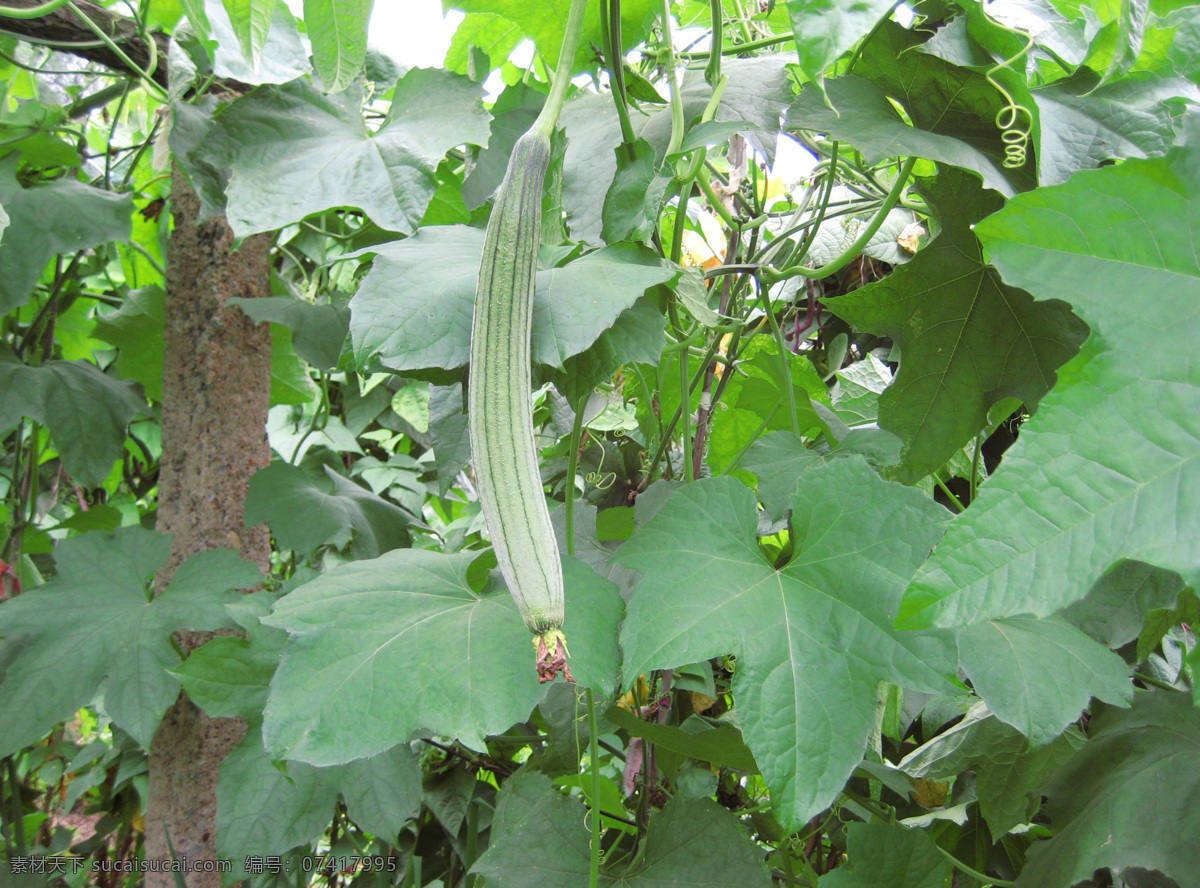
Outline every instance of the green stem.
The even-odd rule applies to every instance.
[[[710,0],[711,36],[711,46],[709,60],[705,72],[705,77],[710,86],[715,87],[721,78],[721,57],[724,32],[724,16],[722,4],[722,0]]]
[[[23,518],[25,507],[21,494],[23,486],[21,482],[26,426],[26,421],[23,417],[18,424],[15,436],[15,446],[13,452],[13,467],[7,499],[12,503],[12,511],[15,521],[5,545],[7,552],[7,561],[12,564],[19,564],[24,525]]]
[[[835,141],[831,145],[827,171],[822,195],[815,213],[812,226],[808,230],[800,244],[788,257],[783,266],[788,268],[792,263],[793,258],[797,259],[796,265],[806,256],[809,250],[826,218],[831,202],[832,191],[837,181],[839,154],[839,143]]]
[[[977,434],[975,442],[975,446],[972,461],[970,484],[970,502],[974,503],[976,496],[979,471],[980,456],[983,442],[983,432]]]
[[[108,144],[112,145],[115,138],[115,133],[135,82],[129,79],[124,79],[123,84],[124,88],[112,119],[109,131]],[[104,184],[106,190],[111,190],[111,171],[113,156],[113,152],[110,150],[105,152],[104,173]]]
[[[818,269],[808,269],[798,265],[789,268],[781,272],[781,279],[798,275],[812,279],[822,279],[836,273],[841,270],[860,254],[862,249],[879,230],[887,216],[899,201],[900,195],[906,185],[916,160],[915,156],[910,158],[903,165],[895,183],[872,219],[851,246],[835,259]]]
[[[634,160],[634,151],[632,147],[635,138],[627,107],[627,97],[623,75],[624,65],[624,57],[621,50],[620,0],[602,0],[600,15],[602,39],[607,48],[611,90],[622,134],[622,144],[627,147],[627,154],[630,160]]]
[[[682,256],[682,237],[686,227],[687,209],[691,194],[691,181],[682,182],[677,204],[670,248],[670,260],[676,264],[680,263]]]
[[[126,246],[139,254],[152,266],[159,275],[165,276],[165,270],[160,261],[154,256],[142,245],[131,239]]]
[[[69,52],[78,49],[85,49],[98,48],[108,45],[102,40],[68,41],[60,41],[41,38],[14,32],[0,28],[0,35],[16,39],[36,45]]]
[[[80,98],[66,108],[66,116],[71,119],[85,115],[96,108],[101,107],[120,97],[126,88],[127,80],[123,78],[122,82],[115,83]],[[79,72],[67,72],[43,72],[47,73],[69,73],[76,76]]]
[[[861,56],[862,52],[865,47],[874,37],[879,30],[890,18],[899,3],[895,3],[884,15],[880,17],[867,35],[860,40],[846,68],[844,73],[848,74],[851,72]]]
[[[737,22],[740,27],[746,44],[753,41],[748,23],[745,10],[740,1],[741,0],[732,0],[737,11]]]
[[[683,104],[678,80],[675,69],[676,64],[674,50],[670,8],[672,0],[661,0],[661,9],[660,13],[666,56],[666,71],[669,83],[671,115],[671,134],[665,156],[670,156],[677,153],[684,136],[685,125]]]
[[[721,56],[732,56],[762,48],[767,48],[789,42],[794,39],[793,34],[779,35],[748,42],[733,44],[720,50]],[[712,50],[694,52],[680,53],[679,58],[686,60],[700,60],[710,58]]]
[[[10,860],[14,855],[15,849],[13,840],[14,831],[10,823],[10,813],[5,791],[6,780],[0,774],[0,832],[4,834],[6,854]]]
[[[726,467],[721,473],[721,475],[726,475],[736,470],[741,460],[766,429],[773,420],[781,405],[778,402],[775,407],[768,413],[767,417],[763,419],[755,433],[749,438],[743,447],[735,457]]]
[[[683,456],[684,480],[689,483],[694,480],[692,469],[692,447],[690,421],[690,391],[688,385],[688,361],[689,353],[687,349],[679,351],[679,372],[681,392],[681,437]]]
[[[702,361],[700,368],[694,376],[688,389],[688,399],[681,401],[672,418],[665,428],[659,420],[659,443],[650,464],[650,471],[645,484],[653,483],[657,474],[658,464],[666,454],[668,444],[673,437],[675,429],[679,422],[684,405],[690,402],[690,394],[702,381],[706,367],[713,359],[720,344],[720,339],[715,337]],[[639,373],[643,389],[648,390],[645,380]],[[712,405],[710,409],[714,408],[720,398],[714,397]],[[668,305],[669,312],[674,311],[674,303]]]
[[[5,759],[8,774],[10,798],[12,802],[12,819],[11,826],[14,833],[15,844],[18,854],[24,854],[26,850],[26,837],[24,831],[24,815],[20,791],[20,786],[14,758],[10,756]]]
[[[684,348],[679,351],[680,411],[681,440],[683,453],[685,481],[691,481],[691,466],[690,403],[690,389],[688,385],[688,349]],[[671,252],[671,261],[679,264],[682,254],[682,235],[686,225],[687,209],[691,189],[690,182],[685,184],[679,196],[672,235]],[[672,321],[680,338],[685,338],[673,297],[669,307]]]
[[[1177,692],[1179,688],[1169,683],[1134,670],[1132,674],[1134,679],[1162,690],[1173,691]]]
[[[937,485],[947,497],[955,507],[959,513],[965,511],[965,507],[961,502],[942,480],[935,473],[934,480]]]
[[[150,66],[148,71],[142,69],[121,49],[119,45],[74,4],[69,0],[64,5],[72,11],[100,40],[111,51],[134,73],[141,79],[145,88],[163,101],[168,100],[167,92],[151,78],[157,63],[157,46],[152,35],[145,36]]]
[[[785,847],[780,850],[783,875],[786,888],[793,888],[798,884],[796,880],[790,853],[788,849]]]
[[[801,437],[801,432],[799,424],[796,398],[790,372],[790,363],[791,353],[787,345],[771,304],[769,295],[766,288],[759,288],[759,297],[773,334],[777,346],[783,376],[784,388],[789,411],[790,422],[793,433],[797,438]]]
[[[589,767],[591,779],[591,828],[589,874],[589,888],[598,888],[601,844],[600,782],[599,761],[598,724],[594,694],[591,688],[587,688],[587,700],[589,727]]]
[[[70,0],[49,0],[47,2],[35,7],[18,9],[7,6],[0,6],[0,17],[19,19],[32,19],[46,15],[68,4]]]
[[[37,520],[39,489],[39,468],[42,450],[39,442],[41,438],[41,425],[35,421],[30,426],[28,463],[26,471],[27,489],[23,494],[28,512],[28,519],[24,522],[26,527],[33,527]]]
[[[568,459],[567,483],[565,493],[565,526],[567,555],[573,555],[575,551],[574,518],[575,482],[578,467],[585,402],[577,408],[569,443],[570,449]]]
[[[477,877],[469,872],[478,856],[478,837],[479,833],[478,816],[478,803],[473,799],[468,802],[467,815],[467,835],[466,858],[463,862],[467,874],[464,881],[465,888],[474,888],[477,883]]]
[[[587,0],[572,0],[559,56],[558,65],[554,73],[550,93],[539,115],[531,129],[548,137],[552,136],[571,81],[574,63],[581,37]]]
[[[744,223],[738,221],[724,204],[711,182],[711,175],[706,167],[702,167],[697,172],[695,180],[700,186],[705,195],[710,206],[728,228],[734,232],[748,231],[759,227],[767,221],[769,217],[764,213]]]
[[[157,135],[162,118],[156,118],[148,136],[142,142],[129,161],[126,173],[122,180],[120,191],[128,188],[138,164],[147,151],[151,149],[156,140]],[[170,174],[165,174],[162,178],[170,178]]]
[[[1003,880],[992,877],[978,871],[968,866],[935,843],[934,847],[957,869],[964,874],[981,882],[985,886],[996,886],[996,888],[1015,888],[1016,882]]]

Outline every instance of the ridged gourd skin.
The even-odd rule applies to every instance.
[[[531,404],[531,334],[537,253],[540,242],[543,186],[550,159],[550,138],[535,129],[525,134],[516,143],[494,205],[485,240],[473,319],[468,387],[469,429],[479,497],[498,563],[528,628],[537,636],[561,628],[564,620],[564,585],[558,547],[550,519],[538,467]]]

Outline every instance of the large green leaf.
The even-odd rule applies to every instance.
[[[916,491],[882,481],[861,458],[846,458],[809,469],[801,486],[791,497],[793,554],[787,566],[775,570],[757,545],[755,495],[732,477],[703,480],[675,491],[662,508],[617,551],[615,562],[641,572],[622,631],[626,677],[731,653],[739,656],[734,688],[744,736],[771,790],[781,823],[798,826],[833,800],[860,759],[873,723],[876,686],[885,679],[913,688],[942,689],[954,663],[952,641],[946,636],[899,633],[891,625],[904,583],[940,536],[944,511]]]
[[[377,361],[392,370],[457,369],[467,365],[483,231],[463,226],[424,228],[414,237],[379,247],[372,268],[351,302],[350,329],[356,358],[361,367]],[[561,267],[537,272],[532,338],[533,361],[557,369],[567,359],[585,350],[651,287],[669,280],[676,272],[649,250],[632,244],[616,244],[588,254]]]
[[[133,385],[107,376],[94,365],[86,362],[50,361],[37,367],[27,366],[16,357],[6,344],[0,343],[0,429],[12,428],[22,417],[31,418],[47,427],[61,455],[67,473],[89,487],[100,485],[108,475],[114,462],[122,454],[126,425],[135,415],[148,409]]]
[[[849,142],[862,152],[867,163],[873,164],[892,156],[915,156],[942,162],[972,171],[980,175],[985,186],[1007,195],[1013,194],[1013,187],[999,157],[955,136],[913,126],[903,120],[882,88],[869,80],[854,76],[841,76],[826,81],[824,87],[831,109],[820,89],[808,84],[786,113],[789,126],[828,134],[832,138]]]
[[[1186,693],[1138,693],[1132,710],[1105,709],[1091,720],[1091,737],[1076,756],[1051,776],[1043,791],[1049,798],[1048,812],[1054,829],[1054,839],[1034,844],[1016,884],[1021,888],[1075,884],[1102,867],[1156,869],[1183,885],[1192,885],[1200,868],[1200,845],[1194,839],[1200,827],[1200,808],[1194,803],[1200,788],[1200,715]]]
[[[501,793],[492,825],[492,838],[487,852],[478,860],[471,871],[487,876],[487,884],[496,888],[525,888],[532,885],[553,885],[557,888],[586,888],[589,884],[589,837],[583,805],[555,791],[548,778],[536,772],[523,772],[507,780]],[[726,888],[731,885],[765,888],[771,884],[757,847],[745,836],[737,819],[710,800],[688,800],[678,795],[650,820],[644,855],[632,871],[602,872],[598,884],[604,888],[653,888],[670,885],[685,885],[697,888]]]
[[[757,774],[758,769],[753,757],[744,743],[738,730],[729,724],[711,725],[698,716],[693,715],[680,726],[659,724],[656,720],[647,721],[620,705],[611,707],[604,715],[607,720],[633,737],[641,737],[659,748],[666,749],[721,767],[726,767]]]
[[[526,37],[533,41],[539,54],[551,68],[557,68],[563,36],[571,0],[543,0],[537,3],[515,2],[511,0],[443,0],[444,7],[462,10],[470,14],[491,14],[508,20]],[[624,0],[621,5],[622,38],[623,48],[627,50],[635,46],[646,36],[651,20],[651,9],[658,7],[650,0]],[[588,67],[593,53],[592,46],[606,46],[602,36],[599,14],[603,4],[590,2],[586,10],[579,50],[573,63],[576,71]],[[498,68],[506,59],[493,57],[490,64]]]
[[[1032,162],[1016,169],[1002,168],[1005,152],[1000,130],[995,125],[996,114],[1007,104],[982,72],[959,66],[923,52],[911,51],[925,39],[925,31],[906,29],[893,22],[886,22],[866,43],[854,70],[854,75],[870,80],[903,106],[914,126],[925,131],[952,137],[973,146],[982,154],[994,159],[997,170],[1007,180],[1008,186],[1000,190],[1007,195],[1036,185]]]
[[[234,625],[225,607],[242,597],[232,590],[254,586],[262,580],[258,568],[226,549],[200,552],[179,566],[168,588],[151,599],[149,577],[167,561],[169,538],[138,527],[119,529],[112,535],[92,533],[62,541],[55,551],[58,574],[52,581],[0,605],[0,635],[27,639],[0,683],[0,697],[5,703],[6,717],[0,725],[0,755],[7,755],[30,744],[91,700],[105,679],[104,709],[119,725],[147,749],[160,719],[179,694],[179,680],[169,671],[181,661],[170,636],[176,629],[213,630]]]
[[[270,393],[270,404],[306,405],[313,402],[319,396],[319,390],[309,374],[307,368],[294,349],[292,342],[292,331],[287,327],[273,323],[270,327],[272,343]]]
[[[162,401],[166,293],[159,287],[149,286],[130,292],[119,309],[98,319],[94,329],[95,336],[117,347],[119,351],[114,367],[118,375],[141,384],[146,395],[152,401]],[[291,331],[283,324],[272,324],[271,389],[270,394],[271,404],[297,404],[311,401],[317,390],[293,348]],[[231,299],[231,303],[265,303],[265,311],[250,310],[246,313],[258,320],[274,320],[276,314],[300,329],[307,353],[312,353],[310,343],[316,332],[311,326],[301,326],[305,320],[286,310],[271,311],[278,300],[306,305],[284,296],[261,299]],[[329,306],[308,306],[314,309],[325,309]]]
[[[333,816],[337,792],[328,779],[327,769],[318,769],[302,763],[289,763],[286,773],[274,765],[263,748],[261,733],[254,724],[239,745],[221,761],[217,785],[216,839],[219,857],[233,862],[234,877],[243,876],[244,861],[250,856],[277,855],[315,839],[327,829]]]
[[[781,366],[778,348],[773,336],[754,336],[741,352],[737,370],[726,386],[721,402],[731,408],[716,412],[712,418],[707,461],[714,473],[723,473],[742,452],[756,431],[792,430],[791,415],[787,394],[788,381]],[[817,411],[817,404],[829,404],[828,390],[808,357],[786,351],[785,356],[800,434],[816,435],[827,427]],[[668,417],[677,405],[679,385],[677,373],[670,373],[659,381],[662,388],[661,408]]]
[[[569,139],[563,163],[563,206],[572,238],[593,243],[602,242],[603,212],[607,194],[617,171],[616,150],[623,139],[611,96],[584,92],[565,105],[560,121]],[[780,115],[792,96],[787,65],[795,56],[780,54],[741,59],[725,59],[721,71],[729,78],[713,118],[720,122],[745,122],[747,131],[759,132],[767,137],[759,145],[769,157],[773,157],[774,145],[773,135],[780,130]],[[671,133],[671,111],[663,106],[648,105],[632,118],[634,135],[654,148],[656,161],[662,162]],[[705,110],[713,92],[698,70],[686,74],[681,91],[685,120],[691,121]]]
[[[444,68],[468,76],[473,70],[471,51],[474,46],[488,56],[490,67],[494,69],[502,65],[516,46],[521,43],[523,36],[520,26],[508,18],[490,13],[467,13],[455,31],[444,61]]]
[[[264,623],[286,629],[292,636],[274,680],[266,711],[265,736],[269,748],[282,757],[323,765],[342,763],[381,752],[408,739],[418,728],[453,737],[482,750],[485,737],[526,719],[543,692],[536,679],[530,637],[506,589],[479,596],[468,583],[468,566],[478,553],[444,554],[402,548],[374,560],[348,563],[284,596]],[[616,588],[591,572],[568,568],[572,584],[565,631],[572,643],[573,661],[595,676],[612,666],[613,647],[597,651],[592,638],[615,638],[619,609],[609,607]]]
[[[869,33],[878,21],[889,14],[893,5],[886,0],[864,0],[852,4],[840,3],[835,0],[787,0],[787,7],[798,52],[800,68],[810,80],[820,81],[826,69],[843,54]]]
[[[1016,728],[1036,745],[1048,744],[1079,716],[1092,697],[1126,706],[1134,697],[1128,668],[1123,659],[1061,619],[1009,619],[981,622],[962,631],[959,637],[960,662],[978,692],[998,718]]]
[[[282,652],[285,633],[266,627],[256,627],[251,639],[232,636],[217,636],[195,651],[173,671],[192,701],[211,716],[221,718],[240,718],[260,723],[271,680]]]
[[[879,822],[849,824],[847,831],[847,855],[850,863],[820,877],[820,888],[940,888],[945,882],[948,865],[927,831],[919,829],[908,829]]]
[[[1165,154],[1172,141],[1172,116],[1164,101],[1176,93],[1165,84],[1148,77],[1124,80],[1097,87],[1099,77],[1082,67],[1075,75],[1033,91],[1041,122],[1041,137],[1038,153],[1039,179],[1044,186],[1062,184],[1076,170],[1094,168],[1106,161]]]
[[[420,811],[421,771],[410,750],[401,746],[364,760],[328,768],[316,768],[300,762],[288,762],[286,772],[274,764],[263,748],[261,730],[253,723],[244,739],[221,763],[217,786],[217,844],[220,857],[233,862],[234,874],[242,874],[240,865],[250,856],[277,855],[321,837],[332,820],[339,795],[345,800],[349,818],[366,831],[391,842],[409,819]]]
[[[429,415],[429,432],[433,445],[439,494],[444,496],[454,483],[459,472],[470,460],[470,440],[465,401],[461,383],[448,386],[434,386],[430,392]]]
[[[329,370],[337,367],[348,329],[349,311],[345,305],[317,304],[286,296],[275,296],[263,298],[233,298],[228,302],[240,307],[245,314],[257,321],[269,321],[291,329],[296,352],[315,368]]]
[[[409,545],[408,523],[412,520],[408,513],[327,467],[311,471],[277,460],[251,477],[245,499],[245,520],[248,526],[267,523],[280,547],[306,554],[325,542],[340,548],[352,542],[356,557],[374,557],[392,549]]]
[[[987,424],[988,410],[1006,397],[1017,397],[1032,407],[1052,387],[1056,369],[1073,355],[1087,332],[1064,302],[1036,303],[1028,293],[1003,283],[996,272],[986,264],[971,225],[999,207],[1002,201],[982,189],[977,180],[953,168],[942,167],[936,180],[922,180],[923,191],[940,216],[941,234],[909,263],[883,280],[826,303],[834,313],[860,328],[891,336],[901,348],[901,366],[894,382],[880,397],[880,425],[904,441],[898,477],[909,484],[938,469]]]
[[[312,43],[314,64],[327,92],[336,92],[345,88],[357,78],[362,69],[367,50],[367,31],[373,0],[304,0],[304,15],[308,35]]]
[[[162,395],[165,312],[165,294],[159,286],[150,286],[129,291],[118,310],[97,318],[93,333],[98,338],[118,348],[117,358],[113,366],[120,377],[138,382],[150,401],[161,401]]]
[[[822,462],[822,456],[789,431],[776,431],[758,438],[747,450],[741,464],[742,468],[756,477],[758,497],[768,516],[774,520],[780,520],[791,505],[792,496],[805,473]]]
[[[0,160],[0,202],[9,219],[0,251],[0,315],[6,314],[27,301],[48,261],[55,255],[86,249],[111,241],[128,241],[131,232],[133,205],[131,194],[115,194],[69,179],[59,179],[48,184],[26,189],[17,182],[16,173],[19,154]]]
[[[487,143],[489,115],[481,107],[479,86],[458,75],[435,69],[412,69],[398,82],[388,118],[378,131],[370,131],[361,114],[361,97],[356,90],[324,96],[305,80],[259,88],[233,103],[219,118],[205,147],[212,160],[231,168],[226,200],[229,223],[239,237],[295,223],[310,213],[346,206],[362,208],[381,228],[410,234],[419,223],[437,187],[436,168],[448,150],[462,143]]]
[[[590,566],[579,557],[563,557],[563,570],[566,593],[570,598],[568,609],[568,622],[565,627],[571,644],[573,676],[579,685],[594,689],[602,700],[615,694],[621,660],[617,629],[625,615],[625,604],[615,585],[603,577],[603,569]]]
[[[491,109],[492,119],[487,147],[479,153],[462,186],[462,196],[467,208],[473,210],[483,205],[491,198],[504,176],[512,149],[517,139],[530,128],[545,102],[545,94],[522,82],[505,88]]]
[[[1183,146],[1164,159],[1134,160],[1101,170],[1077,172],[1067,184],[1023,195],[975,228],[1003,277],[1043,298],[1068,298],[1094,331],[1079,357],[1060,371],[1058,383],[970,508],[954,520],[944,540],[908,590],[901,613],[906,625],[960,625],[1017,614],[1048,615],[1083,598],[1111,565],[1123,558],[1136,559],[1178,572],[1189,585],[1200,583],[1200,450],[1200,365],[1184,357],[1192,352],[1191,332],[1200,313],[1200,270],[1193,233],[1200,227],[1200,165],[1193,150]]]
[[[614,179],[606,195],[602,211],[602,239],[607,242],[628,240],[643,243],[654,234],[671,176],[658,174],[654,148],[642,138],[625,147],[633,154],[632,160],[625,150],[617,149],[617,168]]]
[[[270,28],[277,0],[223,0],[223,4],[245,59],[251,67],[256,68]]]
[[[650,297],[644,297],[621,313],[611,327],[603,331],[587,349],[565,361],[563,371],[552,371],[549,375],[558,391],[573,405],[585,403],[599,383],[610,377],[623,365],[630,362],[658,363],[665,341],[663,334],[665,319]]]
[[[1121,561],[1100,578],[1084,598],[1064,610],[1062,616],[1088,635],[1110,648],[1116,649],[1138,637],[1151,613],[1175,608],[1185,585],[1179,575],[1138,561]]]
[[[233,24],[222,0],[205,0],[203,5],[211,31],[209,44],[213,46],[213,71],[219,77],[231,78],[246,84],[283,83],[301,76],[311,70],[307,50],[299,32],[295,19],[285,2],[274,2],[269,27],[259,53],[253,64],[249,63],[243,52]],[[172,78],[171,87],[176,88],[176,81]],[[232,0],[244,4],[247,0]]]
[[[968,771],[975,771],[975,785],[981,813],[993,835],[1003,835],[1015,826],[1027,822],[1041,807],[1040,787],[1047,774],[1070,759],[1086,740],[1077,729],[1069,730],[1047,745],[1036,747],[1023,735],[991,714],[984,704],[977,704],[960,722],[906,756],[897,767],[914,778],[950,779]]]

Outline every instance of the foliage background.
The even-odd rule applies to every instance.
[[[1200,542],[1200,382],[1190,346],[1200,300],[1198,7],[1158,0],[880,3],[592,1],[578,57],[558,58],[567,4],[453,0],[464,15],[441,67],[406,70],[365,47],[370,2],[305,3],[302,18],[275,2],[53,3],[22,19],[0,10],[0,580],[0,806],[5,884],[137,884],[99,864],[143,861],[157,730],[183,690],[209,717],[244,721],[246,735],[220,765],[211,835],[231,885],[437,885],[1179,885],[1195,885],[1200,730],[1193,679]],[[576,73],[547,182],[532,339],[540,465],[564,557],[574,687],[535,682],[527,633],[495,566],[473,484],[463,394],[482,233],[512,145],[541,109],[553,69]],[[231,299],[271,352],[265,423],[272,461],[251,477],[230,543],[175,564],[159,518],[174,243],[186,180],[206,218],[270,252],[258,297]],[[238,556],[238,532],[265,524],[272,540],[268,572]],[[812,158],[802,182],[771,176],[780,138]],[[508,60],[525,39],[535,48],[526,67]]]

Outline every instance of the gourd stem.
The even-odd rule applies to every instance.
[[[549,137],[553,134],[572,76],[575,58],[580,41],[587,0],[572,0],[557,65],[554,74],[550,93],[545,104],[534,123],[532,130]]]

